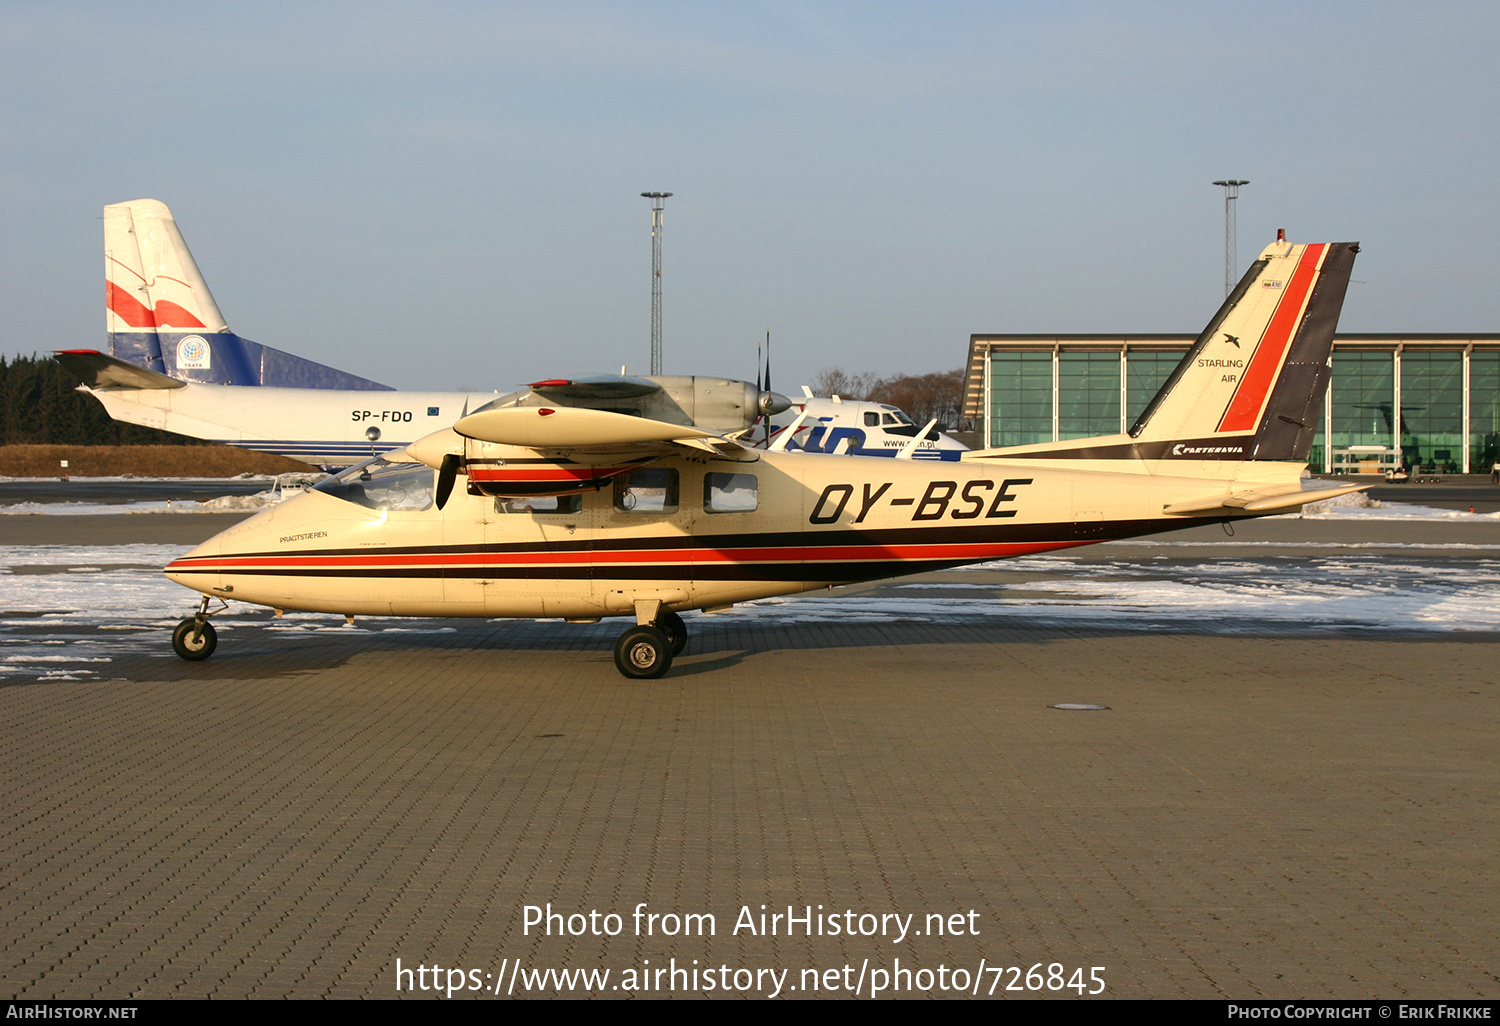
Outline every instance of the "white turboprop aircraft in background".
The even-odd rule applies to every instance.
[[[711,431],[600,410],[552,406],[485,408],[380,459],[353,467],[211,539],[165,567],[168,577],[204,595],[197,613],[176,626],[172,646],[183,659],[205,659],[216,646],[209,601],[235,599],[274,608],[382,616],[635,618],[614,647],[616,666],[628,678],[659,678],[688,642],[683,611],[723,609],[737,602],[1288,511],[1366,486],[1303,487],[1301,480],[1327,384],[1329,352],[1357,247],[1350,243],[1295,245],[1279,240],[1259,256],[1128,434],[968,453],[959,462],[871,459],[753,449]]]
[[[402,391],[241,338],[228,328],[165,203],[143,199],[104,207],[107,350],[66,350],[56,357],[117,420],[283,456],[322,467],[346,466],[403,446],[487,405],[521,406],[561,405],[608,410],[729,435],[791,405],[786,398],[743,381],[699,376],[557,378],[538,382],[516,393]]]
[[[936,429],[935,419],[920,427],[906,412],[897,407],[873,401],[845,399],[837,395],[826,398],[817,397],[804,385],[804,397],[791,400],[791,408],[797,415],[793,422],[771,434],[770,446],[796,451],[950,461],[958,460],[969,447]]]

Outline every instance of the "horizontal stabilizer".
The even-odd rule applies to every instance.
[[[93,350],[56,351],[55,356],[64,369],[91,388],[158,389],[172,389],[184,387],[184,382]]]
[[[606,411],[572,407],[512,407],[484,410],[460,419],[453,429],[463,436],[491,443],[541,449],[551,449],[718,438],[714,433],[695,428]]]
[[[1280,510],[1291,510],[1312,503],[1363,490],[1372,486],[1366,484],[1311,491],[1261,491],[1243,492],[1165,505],[1162,512],[1175,515],[1197,515],[1221,511],[1228,513],[1268,513]]]

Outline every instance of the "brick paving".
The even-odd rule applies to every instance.
[[[1499,998],[1500,875],[1493,872],[1500,776],[1500,648],[1495,637],[1269,637],[1016,628],[975,623],[788,623],[694,619],[694,643],[664,681],[625,682],[609,655],[618,625],[448,622],[454,632],[294,639],[238,629],[204,665],[138,655],[115,663],[113,680],[33,682],[0,687],[5,743],[0,759],[0,991],[14,997],[394,997],[400,964],[499,973],[507,966],[625,970],[681,966],[788,969],[792,987],[803,969],[927,969],[1022,965],[1104,966],[1109,995],[1152,997]],[[977,913],[978,936],[734,936],[736,913],[761,906],[866,913]],[[619,937],[523,935],[523,906],[552,904],[554,911],[620,913]],[[629,914],[643,901],[652,913],[713,913],[714,937],[636,937]],[[1101,703],[1108,711],[1056,711],[1058,702]]]

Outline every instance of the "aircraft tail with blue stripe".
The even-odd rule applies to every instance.
[[[239,337],[229,329],[167,206],[156,199],[139,199],[104,207],[107,353],[108,357],[184,383],[354,390],[387,390],[391,387]]]

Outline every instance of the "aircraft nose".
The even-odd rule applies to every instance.
[[[216,576],[211,580],[202,571],[200,561],[206,557],[218,556],[222,554],[222,545],[218,535],[174,560],[163,569],[164,574],[171,580],[178,584],[207,594],[217,582]]]
[[[792,401],[782,394],[772,391],[762,391],[758,398],[758,407],[761,415],[773,415],[785,411],[791,407]]]

